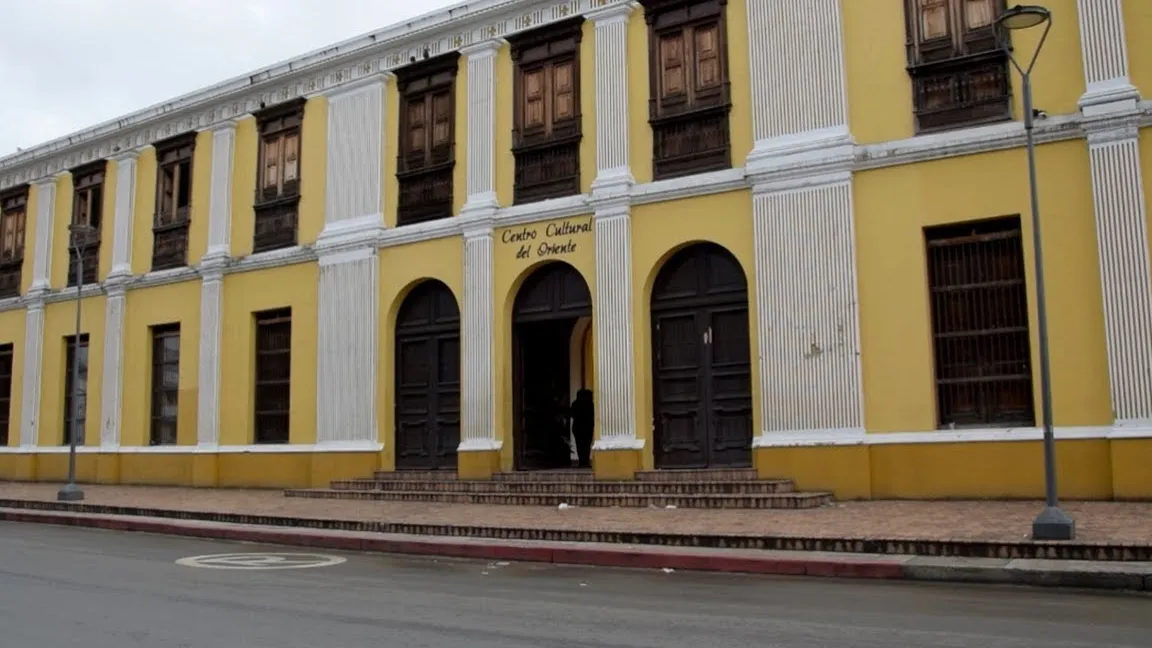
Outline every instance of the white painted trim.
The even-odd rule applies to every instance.
[[[643,450],[647,441],[643,438],[620,436],[616,436],[603,439],[596,439],[593,444],[593,451],[634,450]]]
[[[753,439],[753,448],[915,444],[1012,442],[1037,441],[1043,440],[1043,429],[1035,427],[997,429],[989,428],[887,433],[867,433],[862,430],[799,430],[763,433]],[[1086,426],[1082,427],[1055,427],[1054,432],[1057,440],[1110,440],[1152,438],[1152,426],[1129,428],[1114,426]]]
[[[378,443],[364,442],[332,442],[326,443],[291,445],[287,444],[249,445],[194,445],[122,446],[115,447],[88,445],[76,447],[78,454],[156,454],[160,455],[181,454],[280,454],[315,453],[320,454],[333,453],[372,452],[382,451],[383,445]],[[70,450],[69,446],[10,446],[0,448],[0,454],[67,454]]]
[[[458,447],[457,453],[472,452],[477,452],[500,451],[503,445],[503,441],[490,438],[474,438],[463,440]]]
[[[349,249],[329,254],[324,254],[318,257],[319,266],[325,266],[336,265],[370,259],[377,253],[373,246],[372,248],[363,248]]]

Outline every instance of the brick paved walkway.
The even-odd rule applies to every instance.
[[[489,505],[346,501],[285,498],[280,491],[256,490],[217,490],[161,487],[85,486],[87,504],[255,514],[309,518],[521,528],[784,536],[880,538],[910,540],[964,540],[1015,541],[1028,540],[1032,520],[1040,509],[1042,502],[926,502],[908,501],[846,502],[815,510],[737,510],[586,508],[565,509]],[[1152,545],[1152,503],[1068,502],[1063,505],[1077,520],[1079,541]],[[0,499],[55,500],[58,484],[0,483]]]

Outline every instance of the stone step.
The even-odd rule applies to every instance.
[[[710,469],[681,469],[642,471],[636,473],[636,480],[644,482],[681,482],[754,480],[758,479],[758,474],[755,468],[712,468]]]
[[[788,480],[724,481],[690,482],[586,481],[475,481],[467,480],[447,481],[385,480],[376,478],[333,481],[330,489],[344,491],[364,491],[456,493],[562,494],[608,494],[661,496],[666,495],[757,494],[786,493],[795,491],[792,482]]]
[[[457,472],[454,470],[412,470],[382,471],[383,470],[374,472],[375,479],[395,481],[448,482],[454,482],[458,480]]]
[[[738,509],[809,509],[824,506],[833,502],[831,493],[795,493],[695,495],[561,494],[556,493],[538,494],[453,492],[389,491],[365,491],[322,489],[291,489],[284,492],[289,497],[374,501],[402,501],[438,503],[480,504],[557,507],[562,504],[578,507],[616,507],[629,508],[664,507],[707,509],[733,508]]]
[[[571,482],[591,482],[595,480],[593,472],[588,469],[559,469],[555,470],[524,471],[495,473],[492,477],[493,481],[504,482],[566,483]]]

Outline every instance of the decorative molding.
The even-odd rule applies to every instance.
[[[112,254],[112,265],[107,280],[112,281],[127,279],[132,277],[132,234],[135,210],[135,203],[139,152],[134,150],[120,155],[116,160],[117,168],[115,189],[113,249]]]
[[[105,449],[114,449],[120,445],[121,435],[124,366],[124,330],[126,299],[125,291],[121,288],[108,296],[106,303],[103,358],[100,445]]]
[[[235,151],[236,121],[230,120],[213,128],[213,139],[210,182],[208,237],[207,249],[204,256],[205,260],[215,257],[224,258],[230,257],[233,186],[233,170]]]
[[[316,437],[318,444],[346,443],[379,444],[377,428],[377,369],[379,320],[378,259],[373,249],[364,249],[370,256],[341,263],[321,263],[318,276],[317,403]]]
[[[595,307],[593,311],[596,354],[595,368],[596,412],[599,449],[607,449],[611,446],[630,447],[636,443],[636,405],[634,325],[632,291],[632,260],[631,217],[628,209],[614,209],[608,204],[608,209],[595,213],[595,238],[596,286],[613,286],[613,290],[595,289]]]
[[[597,145],[597,177],[594,182],[594,191],[598,190],[600,185],[620,184],[626,190],[634,181],[630,168],[629,129],[629,75],[628,20],[637,6],[634,2],[624,2],[590,14],[587,18],[594,22],[595,36],[594,48]]]
[[[24,447],[34,447],[38,445],[39,419],[41,403],[41,387],[45,314],[43,301],[37,300],[29,302],[25,317],[25,340],[23,352],[23,377],[20,432],[20,445]]]
[[[461,442],[457,450],[458,453],[472,452],[497,452],[501,450],[503,446],[503,441],[490,438],[476,438],[474,439],[466,439]]]
[[[383,173],[385,106],[385,77],[378,74],[330,96],[328,100],[325,226],[317,242],[318,249],[327,246],[333,237],[346,242],[350,235],[368,245],[374,243],[378,231],[384,227],[382,178]]]
[[[405,66],[427,54],[435,56],[463,49],[468,46],[585,14],[596,9],[624,3],[628,0],[473,0],[296,57],[145,109],[0,159],[0,189],[110,155],[115,147],[128,149],[234,119],[259,109],[261,103],[268,106],[328,91],[363,78]]]
[[[1086,117],[1117,112],[1129,112],[1134,110],[1140,99],[1139,90],[1132,85],[1129,76],[1128,56],[1122,0],[1077,0],[1077,9],[1086,91],[1078,103]]]
[[[50,290],[50,280],[53,238],[55,206],[57,190],[55,177],[38,179],[34,184],[37,202],[35,240],[33,264],[33,275],[29,293],[40,293]]]
[[[1113,416],[1120,420],[1152,418],[1152,259],[1150,255],[1147,222],[1147,203],[1144,192],[1139,139],[1134,137],[1093,143],[1088,147],[1098,247]]]
[[[760,410],[765,433],[781,430],[822,429],[864,429],[864,418],[852,182],[846,180],[822,188],[754,194],[753,201],[756,303],[759,341]]]
[[[758,151],[768,142],[795,134],[841,129],[847,133],[847,99],[841,0],[746,0],[752,101],[754,150],[751,157],[764,157],[767,153]]]
[[[458,451],[486,450],[499,443],[496,439],[495,375],[493,354],[494,332],[493,236],[491,230],[466,234],[464,241],[462,351],[463,376],[462,387],[462,420],[461,441]]]
[[[199,444],[217,444],[220,437],[219,416],[221,385],[220,379],[222,338],[223,281],[221,275],[209,276],[205,275],[201,283],[199,356],[197,440]]]
[[[492,210],[498,207],[495,185],[496,152],[495,148],[496,126],[496,53],[507,43],[502,39],[482,42],[460,50],[466,56],[467,66],[466,84],[467,99],[466,186],[466,201],[463,211]]]
[[[1006,442],[1037,442],[1043,439],[1043,428],[1023,428],[944,430],[908,432],[868,432],[858,429],[799,430],[772,432],[759,435],[753,439],[753,448],[777,448],[835,446]],[[1053,430],[1058,441],[1084,440],[1115,440],[1152,438],[1152,427],[1126,428],[1116,426],[1078,427],[1057,427]]]
[[[384,448],[381,444],[368,442],[333,442],[310,444],[271,444],[229,445],[204,444],[192,445],[122,446],[111,448],[89,445],[77,447],[77,452],[83,454],[151,454],[162,455],[185,454],[277,454],[379,452]],[[46,446],[42,447],[0,447],[0,454],[66,454],[71,449],[67,446]]]
[[[595,451],[609,451],[632,450],[636,451],[643,450],[646,444],[646,440],[641,438],[622,436],[614,436],[612,437],[596,439],[593,444],[592,449]]]

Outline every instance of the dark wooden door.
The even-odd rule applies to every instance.
[[[437,281],[428,281],[414,288],[402,304],[397,320],[395,354],[395,421],[396,469],[455,469],[457,449],[460,439],[460,314],[455,297],[447,286]]]
[[[652,318],[655,463],[660,468],[750,467],[751,463],[752,415],[750,339],[746,281],[739,263],[725,250],[713,244],[698,244],[681,251],[669,260],[655,281],[652,299]]]
[[[571,467],[570,451],[563,444],[568,438],[567,410],[570,397],[570,343],[576,320],[591,315],[591,297],[587,284],[576,269],[561,261],[542,266],[526,279],[517,295],[513,311],[514,420],[515,464],[519,470]]]

